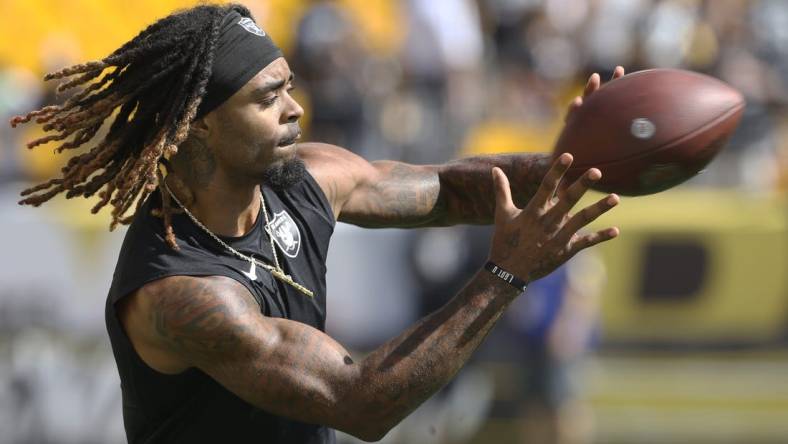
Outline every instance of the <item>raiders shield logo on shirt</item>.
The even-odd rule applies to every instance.
[[[266,229],[282,252],[289,257],[294,258],[297,256],[300,250],[301,238],[299,229],[289,214],[283,210],[275,214]]]

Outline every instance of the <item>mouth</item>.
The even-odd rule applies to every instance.
[[[301,132],[299,131],[292,135],[287,137],[279,142],[278,146],[281,147],[289,146],[295,144],[301,137]]]

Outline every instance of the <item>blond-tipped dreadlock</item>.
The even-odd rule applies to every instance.
[[[163,178],[158,164],[167,165],[166,159],[177,152],[177,148],[186,138],[209,81],[222,18],[231,8],[247,18],[252,16],[245,6],[231,5],[203,5],[177,12],[154,23],[104,59],[68,67],[45,76],[44,80],[65,79],[78,76],[58,84],[57,93],[80,86],[84,88],[61,105],[47,106],[10,120],[12,128],[33,119],[43,125],[44,131],[54,133],[29,142],[26,147],[33,148],[51,141],[61,141],[74,136],[54,149],[58,152],[76,148],[90,141],[113,112],[118,111],[105,138],[85,153],[72,157],[62,169],[62,176],[22,191],[21,196],[29,196],[18,203],[37,206],[64,192],[67,198],[78,196],[89,197],[99,192],[100,201],[91,209],[94,214],[109,203],[113,208],[110,230],[120,224],[128,224],[147,196],[159,186]],[[177,249],[170,221],[172,210],[167,193],[162,193],[162,208],[157,212],[164,220],[167,244]],[[137,204],[133,214],[125,216],[136,199]]]

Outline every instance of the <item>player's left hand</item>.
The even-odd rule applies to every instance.
[[[599,89],[601,85],[601,76],[597,73],[593,73],[589,78],[585,86],[582,96],[575,97],[569,105],[565,119],[566,122],[573,113],[583,105],[584,99],[588,97]],[[625,75],[625,69],[620,65],[616,66],[610,79],[612,81]],[[557,197],[562,198],[565,196],[566,189],[570,184],[565,181],[562,181],[557,191]]]
[[[601,87],[601,79],[599,73],[593,73],[589,78],[584,89],[582,96],[577,96],[570,102],[567,113],[565,117],[565,122],[573,112],[582,106],[585,99]],[[611,77],[611,81],[621,77],[625,75],[625,69],[621,66],[616,66]]]

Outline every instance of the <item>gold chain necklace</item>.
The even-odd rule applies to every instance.
[[[218,237],[200,222],[178,199],[168,186],[166,182],[162,181],[164,187],[176,203],[182,208],[184,212],[192,221],[196,225],[223,247],[237,257],[250,263],[253,267],[257,265],[268,271],[277,279],[291,286],[307,296],[314,298],[314,293],[306,287],[294,281],[292,277],[284,272],[280,266],[273,237],[269,230],[269,218],[267,213],[263,194],[260,190],[261,209],[266,223],[265,230],[268,235],[272,250],[275,263],[275,267],[258,260],[253,257],[245,255],[236,250]]]

